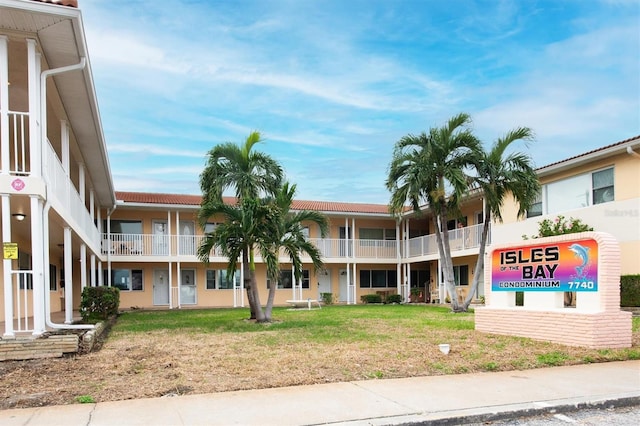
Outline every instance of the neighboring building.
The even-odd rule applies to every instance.
[[[195,221],[201,197],[192,195],[115,192],[92,79],[81,14],[77,8],[26,0],[0,0],[0,160],[1,236],[5,246],[0,297],[0,322],[4,321],[3,339],[13,338],[17,332],[42,333],[48,328],[68,328],[85,286],[110,285],[121,287],[121,308],[231,307],[247,305],[241,275],[226,277],[226,259],[213,252],[206,266],[197,259],[196,250],[206,231],[215,227],[215,219],[202,230]],[[330,234],[321,239],[317,228],[309,227],[309,237],[323,253],[324,271],[313,271],[308,261],[302,281],[293,283],[291,265],[283,256],[275,303],[282,306],[289,300],[321,299],[321,293],[332,293],[335,302],[359,303],[362,295],[372,293],[400,293],[404,299],[425,302],[446,301],[432,216],[428,208],[420,215],[409,212],[397,221],[385,204],[363,204],[296,200],[293,208],[323,211],[330,220]],[[621,241],[625,257],[623,273],[637,273],[638,237],[638,159],[624,150],[638,148],[638,138],[634,138],[539,170],[545,187],[538,212],[574,214],[584,211],[584,220],[599,230],[611,232]],[[461,216],[448,221],[458,298],[466,297],[477,260],[483,213],[483,198],[478,192],[464,200]],[[512,207],[505,207],[505,223],[494,226],[491,238],[500,242],[534,233],[538,217],[516,223]],[[564,193],[575,184],[588,191],[587,205],[593,197],[604,204],[575,211],[576,204],[558,204],[557,190]],[[264,302],[268,289],[265,268],[258,257],[257,279]],[[65,312],[65,324],[53,324],[51,312]],[[482,296],[482,282],[475,297]]]
[[[579,219],[596,230],[610,233],[619,241],[622,253],[622,274],[640,274],[640,136],[636,136],[565,160],[548,165],[537,170],[542,186],[542,190],[536,206],[529,211],[526,220],[516,220],[517,208],[513,202],[507,203],[502,210],[504,224],[494,224],[492,231],[493,242],[498,244],[537,234],[539,222],[544,219],[554,220],[558,215]]]

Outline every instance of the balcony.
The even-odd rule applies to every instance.
[[[188,257],[184,260],[196,261],[198,248],[204,237],[203,235],[163,235],[141,234],[111,234],[109,239],[108,234],[102,234],[102,253],[120,257],[147,257],[151,259],[165,257]],[[379,260],[394,261],[397,257],[397,242],[386,240],[357,240],[353,241],[341,239],[319,239],[313,238],[309,240],[318,247],[325,261],[337,260],[344,261],[350,259],[367,260],[372,261]],[[214,249],[210,254],[210,258],[223,257],[219,249]],[[286,256],[282,252],[281,259],[286,262]]]
[[[449,231],[449,242],[451,251],[453,255],[468,250],[479,249],[483,228],[483,224],[479,224],[461,228],[454,229]],[[429,235],[411,238],[408,243],[408,252],[405,258],[411,258],[431,256],[439,256],[436,234]],[[487,246],[491,240],[491,232],[488,233]]]

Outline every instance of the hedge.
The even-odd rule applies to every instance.
[[[640,275],[625,275],[621,276],[620,283],[620,288],[621,296],[620,301],[621,307],[640,307]]]
[[[95,322],[108,319],[111,316],[117,314],[119,306],[119,294],[120,290],[116,287],[98,286],[100,287],[85,287],[82,292],[80,308],[80,313],[84,322]]]

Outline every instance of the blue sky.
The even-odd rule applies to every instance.
[[[200,194],[198,179],[208,150],[222,142],[242,143],[251,131],[259,130],[266,141],[257,147],[282,163],[289,180],[298,185],[298,199],[377,203],[387,203],[389,199],[384,183],[394,144],[403,136],[443,125],[450,117],[464,111],[473,117],[473,130],[487,146],[513,127],[528,126],[537,134],[534,143],[517,147],[530,153],[537,167],[640,134],[640,3],[636,0],[477,1],[307,0],[152,1],[82,0],[80,4],[116,190]]]

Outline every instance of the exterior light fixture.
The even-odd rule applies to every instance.
[[[22,213],[15,213],[11,215],[18,221],[20,222],[23,221],[26,217],[26,215]]]

